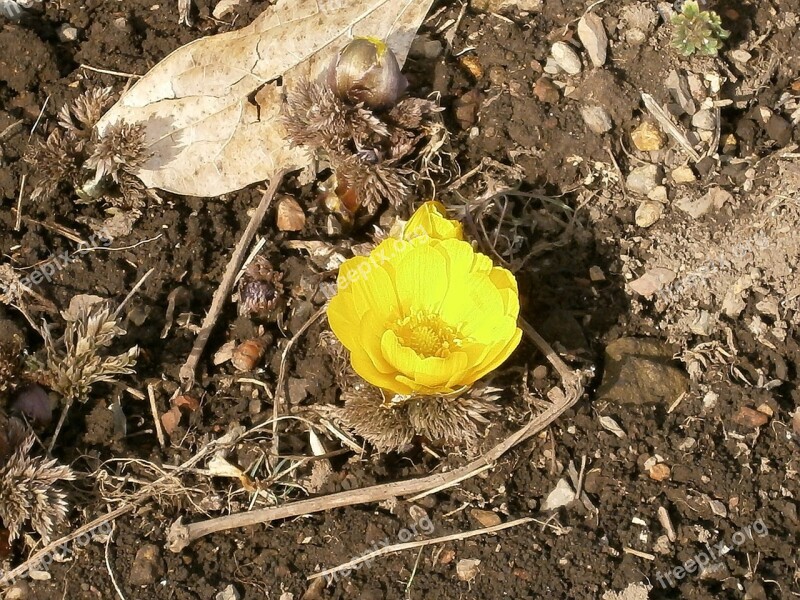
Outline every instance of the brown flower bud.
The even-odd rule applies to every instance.
[[[374,110],[392,108],[409,84],[402,74],[399,64],[392,50],[380,39],[369,37],[358,37],[344,47],[333,61],[328,72],[328,83],[335,94],[342,100],[355,104],[362,103],[367,107]]]
[[[283,293],[284,289],[281,281],[283,274],[273,270],[269,262],[261,256],[257,256],[253,262],[249,265],[240,281],[238,290],[239,302],[239,315],[265,319],[274,318],[283,304]]]

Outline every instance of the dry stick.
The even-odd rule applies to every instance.
[[[151,382],[147,387],[150,406],[155,426],[157,437],[162,451],[166,445],[165,438],[158,412],[156,403],[154,386]]]
[[[20,188],[18,197],[17,201],[15,226],[14,230],[18,232],[21,229],[22,213],[21,209],[24,189],[27,177],[27,174],[23,174],[20,183]]]
[[[511,448],[536,434],[556,420],[561,414],[576,403],[583,393],[581,372],[572,371],[541,336],[521,318],[520,326],[531,338],[561,376],[565,394],[541,413],[532,418],[528,424],[491,449],[487,453],[464,466],[446,473],[438,473],[417,479],[395,482],[353,490],[348,490],[320,497],[290,503],[280,506],[233,514],[186,525],[180,518],[171,526],[167,539],[169,548],[174,552],[179,552],[192,542],[207,535],[221,531],[254,525],[347,506],[378,502],[397,497],[423,493],[430,489],[448,485],[452,482],[471,475],[486,466],[490,466]]]
[[[179,375],[184,390],[194,385],[196,368],[213,329],[233,286],[234,281],[249,246],[266,215],[272,200],[287,170],[281,170],[273,176],[269,187],[262,197],[260,202],[248,225],[237,244],[227,266],[222,280],[213,297],[211,306],[205,318],[188,358],[180,370]]]
[[[357,565],[371,560],[377,557],[410,549],[454,541],[458,541],[481,535],[489,534],[533,521],[533,518],[527,517],[490,527],[424,540],[402,543],[384,547],[352,560],[344,564],[308,576],[306,580],[312,580],[344,570],[351,569]]]

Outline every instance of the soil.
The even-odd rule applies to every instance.
[[[419,35],[445,43],[443,23],[456,20],[453,51],[430,58],[414,52],[406,67],[415,96],[439,92],[460,173],[479,169],[462,187],[442,194],[445,204],[457,205],[511,181],[518,191],[500,196],[513,220],[486,214],[485,226],[508,244],[497,248],[510,263],[536,251],[519,269],[524,315],[567,360],[596,373],[583,399],[543,434],[507,453],[494,469],[419,501],[353,507],[207,536],[176,555],[164,547],[167,530],[179,515],[190,521],[306,496],[309,469],[273,481],[265,460],[270,436],[250,437],[227,457],[263,485],[261,496],[239,480],[194,474],[163,488],[133,514],[115,520],[112,536],[98,536],[51,563],[48,573],[12,588],[13,598],[158,598],[207,600],[232,585],[241,598],[558,598],[591,599],[627,589],[630,598],[790,598],[800,596],[798,446],[798,373],[800,173],[797,158],[800,76],[800,1],[716,3],[731,34],[719,58],[682,58],[669,47],[671,29],[651,3],[629,0],[593,5],[612,41],[605,66],[592,69],[584,52],[581,74],[546,73],[552,43],[576,38],[576,24],[587,8],[583,3],[546,0],[538,10],[495,13],[437,2]],[[0,183],[0,245],[4,262],[26,273],[49,256],[76,249],[58,225],[90,237],[89,220],[103,217],[96,205],[77,204],[69,192],[35,204],[22,189],[22,227],[15,230],[25,150],[53,129],[56,111],[83,90],[107,86],[121,92],[129,78],[90,70],[86,66],[141,75],[173,50],[199,37],[232,29],[213,18],[205,1],[195,6],[194,26],[180,25],[174,4],[123,0],[112,3],[35,3],[20,23],[0,22],[0,133]],[[282,328],[268,324],[268,349],[259,369],[248,376],[209,356],[229,340],[241,342],[262,332],[229,303],[213,336],[193,394],[201,408],[182,418],[162,450],[154,433],[149,404],[113,386],[97,386],[88,402],[72,408],[53,455],[82,474],[68,489],[73,509],[59,535],[85,524],[236,426],[251,426],[269,418],[284,345],[322,304],[319,280],[333,281],[288,242],[319,239],[344,244],[341,236],[327,236],[312,186],[288,183],[310,212],[306,228],[297,234],[279,232],[271,220],[264,228],[265,254],[283,274],[290,301]],[[68,265],[37,290],[61,310],[79,293],[122,300],[147,271],[154,270],[127,307],[120,353],[135,343],[143,349],[135,373],[123,382],[138,391],[152,385],[163,413],[231,252],[262,192],[257,186],[217,199],[186,198],[163,193],[149,204],[131,234]],[[675,184],[669,174],[688,160],[671,139],[661,151],[638,151],[630,135],[647,116],[640,93],[674,105],[666,82],[672,71],[722,78],[721,135],[737,142],[720,160],[689,161],[696,180]],[[678,402],[648,402],[644,395],[623,404],[599,394],[608,344],[624,337],[650,338],[674,348],[687,391]],[[317,494],[424,475],[465,460],[446,449],[418,446],[404,455],[341,454]],[[295,410],[338,401],[323,319],[312,324],[289,353],[288,397]],[[525,341],[494,381],[504,387],[502,419],[486,434],[493,439],[524,423],[531,409],[520,397],[542,394],[558,380],[533,345]],[[306,580],[314,572],[344,563],[383,542],[399,543],[414,524],[421,539],[482,528],[477,509],[494,512],[503,522],[532,515],[536,520],[498,533],[386,555],[332,582]],[[660,218],[650,228],[637,225],[636,211],[646,199],[626,185],[627,174],[646,163],[657,164],[665,176]],[[550,513],[540,508],[572,462],[578,470],[586,459],[583,488],[596,511],[577,501]],[[730,549],[700,573],[674,571],[722,542]],[[281,440],[282,455],[309,455],[307,432],[288,430]],[[672,272],[670,283],[647,295],[632,283],[657,268]],[[588,128],[580,108],[600,105],[614,124],[603,134]],[[696,217],[679,207],[721,190],[731,195]],[[0,307],[0,315],[27,331],[30,352],[41,350],[41,341],[17,311]],[[0,568],[20,564],[28,552],[19,541],[0,552]],[[249,22],[270,3],[259,1],[236,8],[235,27]],[[110,406],[120,397],[127,433],[122,435]],[[61,41],[57,30],[67,22],[79,30],[75,41]],[[163,339],[169,298],[177,298],[174,322]],[[470,70],[458,54],[468,47],[482,69]],[[670,539],[657,514],[664,507],[676,532]],[[464,576],[465,558],[480,561],[472,578]],[[616,436],[601,417],[612,417],[625,437]],[[675,119],[703,139],[686,114]],[[759,428],[743,417],[754,413],[767,422]],[[632,595],[637,582],[652,586],[643,596]],[[324,440],[329,452],[342,446],[332,438]],[[365,229],[353,233],[357,241],[369,241]],[[138,551],[153,543],[155,558]]]

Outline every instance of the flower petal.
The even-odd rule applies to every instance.
[[[400,305],[405,315],[413,311],[423,310],[428,311],[438,311],[448,289],[447,262],[440,252],[429,245],[421,245],[401,257],[395,264],[395,284]]]
[[[417,237],[427,237],[438,240],[451,239],[463,240],[463,227],[458,221],[447,219],[444,205],[435,201],[428,201],[421,206],[412,216],[403,230],[403,239],[410,240]]]

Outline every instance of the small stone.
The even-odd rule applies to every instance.
[[[766,403],[762,403],[762,404],[758,406],[756,410],[766,415],[770,418],[774,416],[774,411],[770,405]]]
[[[672,180],[675,184],[683,184],[692,183],[698,180],[690,167],[686,166],[682,166],[675,169],[671,172],[671,176]]]
[[[220,592],[215,595],[215,600],[240,600],[241,596],[237,589],[231,584],[227,586],[224,590]]]
[[[548,370],[546,366],[542,365],[539,365],[533,369],[533,378],[539,380],[545,380],[548,374]]]
[[[657,186],[660,184],[661,176],[659,165],[647,164],[636,168],[632,170],[626,179],[626,186],[628,190],[645,196]]]
[[[541,510],[544,511],[553,510],[569,504],[576,499],[576,495],[569,483],[563,478],[558,481],[556,486],[548,495],[542,503]]]
[[[644,201],[637,209],[635,215],[635,222],[640,227],[647,228],[659,221],[663,214],[664,206],[660,202],[652,201]]]
[[[4,600],[30,600],[35,598],[33,591],[28,583],[24,581],[16,583],[5,592]]]
[[[596,13],[588,13],[581,18],[578,24],[577,31],[580,40],[587,52],[594,67],[600,67],[605,63],[607,56],[607,52],[608,38],[601,18]]]
[[[716,129],[716,119],[713,113],[709,110],[699,110],[692,117],[692,126],[699,130],[712,131]]]
[[[277,207],[276,225],[280,231],[294,232],[301,231],[305,225],[306,219],[303,209],[295,199],[289,196],[284,196],[279,201]]]
[[[626,30],[624,35],[627,43],[633,46],[638,46],[644,44],[647,39],[646,33],[641,29],[635,27]]]
[[[668,203],[668,196],[667,189],[664,185],[660,185],[655,188],[648,193],[647,197],[651,200],[664,204]]]
[[[484,527],[492,527],[500,524],[502,521],[500,517],[497,513],[491,511],[478,509],[472,509],[469,514],[479,523]]]
[[[57,34],[59,39],[63,42],[72,42],[78,39],[78,29],[71,25],[67,23],[60,25],[57,30]]]
[[[764,426],[769,421],[769,417],[763,413],[748,407],[742,407],[733,417],[734,422],[739,425],[751,428],[756,428]]]
[[[562,70],[567,73],[573,75],[579,74],[582,70],[582,66],[580,58],[575,50],[569,44],[562,42],[556,42],[551,49],[551,54],[555,61]]]
[[[480,90],[473,89],[456,99],[453,103],[454,115],[460,127],[464,130],[470,129],[477,121],[481,100]]]
[[[443,44],[438,40],[433,39],[426,35],[420,35],[415,38],[409,51],[409,56],[414,58],[431,60],[440,56],[443,52]]]
[[[657,267],[648,271],[636,280],[630,282],[628,285],[632,291],[645,297],[651,297],[674,281],[676,277],[676,273],[672,270],[661,267]]]
[[[220,0],[213,9],[212,14],[215,18],[221,20],[233,13],[234,13],[243,0]]]
[[[307,397],[309,384],[308,379],[302,378],[290,377],[288,381],[288,386],[287,395],[291,405],[295,406],[300,404]]]
[[[458,579],[462,581],[471,581],[478,575],[478,568],[482,561],[478,559],[460,559],[456,566],[456,571]]]
[[[128,581],[131,586],[144,586],[151,585],[160,577],[164,570],[164,564],[160,552],[160,548],[154,544],[144,544],[137,552],[131,567]]]
[[[609,113],[601,106],[591,105],[593,106],[582,106],[580,110],[584,121],[591,131],[597,134],[602,134],[611,130],[613,125]]]
[[[669,479],[671,474],[671,470],[669,466],[663,463],[659,463],[652,466],[649,470],[649,477],[654,480],[660,482]]]
[[[688,390],[688,376],[673,364],[673,347],[658,340],[647,338],[635,338],[629,337],[616,340],[607,346],[605,352],[605,366],[601,385],[597,393],[598,399],[611,401],[620,404],[660,404],[669,406],[682,394]]]
[[[594,265],[589,268],[589,277],[592,282],[600,282],[607,280],[601,267]]]
[[[639,151],[655,151],[663,148],[667,141],[667,137],[659,127],[658,125],[650,121],[643,121],[631,134],[631,138],[634,145]]]
[[[546,77],[540,77],[534,85],[533,90],[536,97],[542,102],[550,104],[556,104],[560,98],[560,94],[558,89],[550,78]]]
[[[684,113],[692,115],[697,111],[697,106],[692,96],[687,79],[682,73],[680,75],[677,71],[672,70],[667,77],[665,81],[666,86],[675,101]]]
[[[773,114],[766,124],[765,129],[768,136],[779,146],[785,146],[790,143],[792,136],[792,125],[786,119],[779,115]]]
[[[735,61],[743,64],[747,62],[752,59],[752,54],[744,50],[740,49],[736,49],[729,52],[730,57]]]

